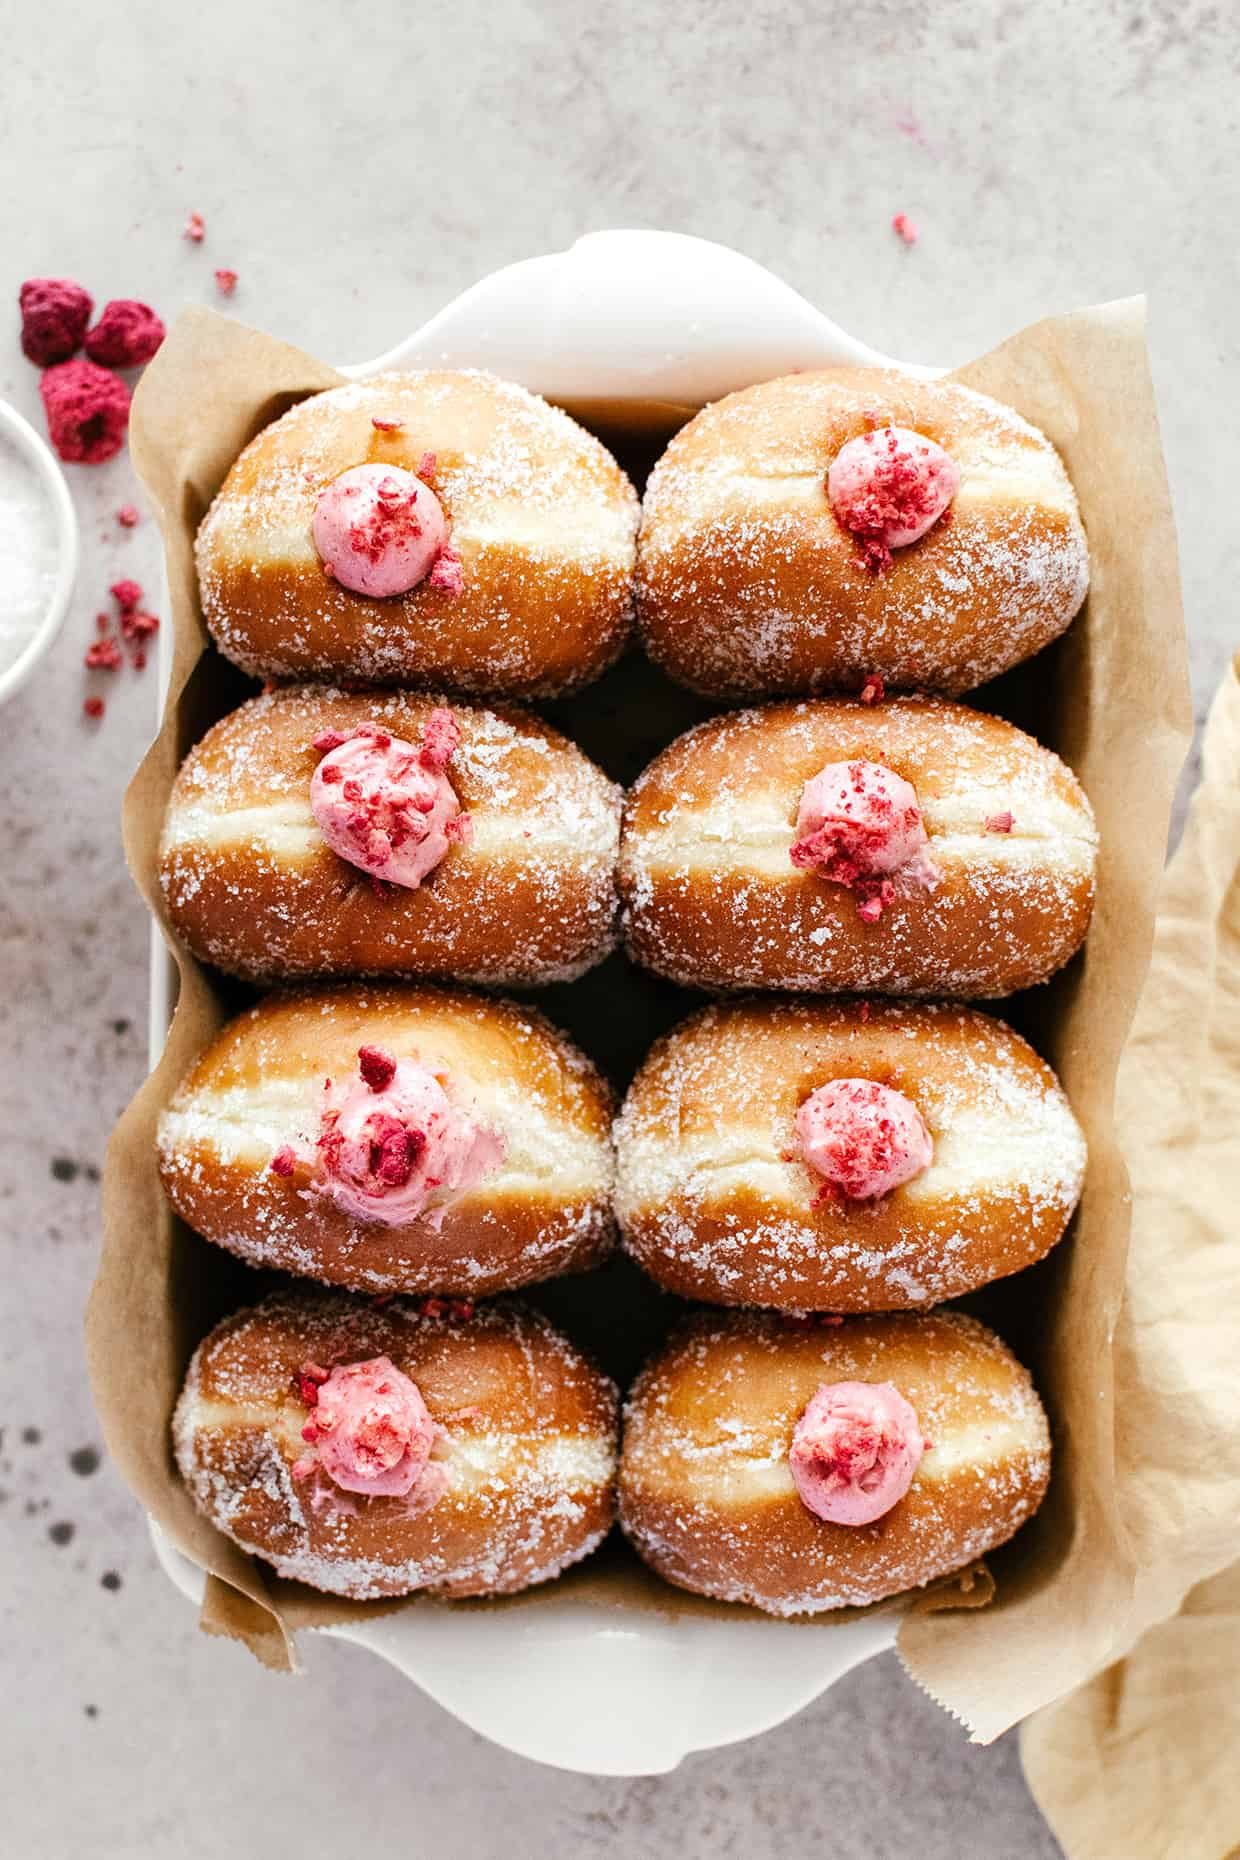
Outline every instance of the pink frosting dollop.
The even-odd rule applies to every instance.
[[[800,1500],[818,1519],[856,1527],[872,1523],[890,1511],[906,1494],[927,1444],[915,1410],[892,1384],[847,1381],[819,1386],[798,1420],[789,1453],[789,1467]]]
[[[337,855],[379,880],[413,890],[440,864],[452,843],[467,841],[473,829],[444,771],[462,738],[452,711],[441,706],[430,713],[419,745],[398,738],[374,724],[362,724],[346,736],[329,730],[315,738],[314,747],[324,752],[311,781],[311,810],[327,844]]]
[[[438,1431],[417,1385],[384,1355],[373,1359],[335,1366],[317,1389],[317,1397],[302,1438],[317,1446],[317,1464],[336,1485],[349,1492],[378,1496],[405,1496],[422,1477]]]
[[[415,473],[396,466],[370,462],[347,469],[324,487],[317,500],[312,527],[314,545],[325,566],[341,585],[360,594],[382,597],[405,593],[430,576],[448,540],[448,524],[437,496]]]
[[[886,425],[848,441],[834,459],[827,474],[827,495],[838,522],[861,540],[869,567],[877,570],[890,565],[892,549],[906,547],[924,536],[945,512],[959,490],[960,470],[951,455],[938,443],[911,429]]]
[[[928,854],[928,839],[914,787],[884,764],[856,760],[828,764],[806,783],[801,796],[790,855],[793,865],[858,892],[860,916],[874,922],[894,897],[896,877],[904,887],[934,892],[942,877]]]
[[[397,1059],[378,1047],[359,1048],[359,1073],[343,1082],[326,1081],[319,1136],[313,1146],[285,1144],[269,1164],[278,1176],[294,1176],[300,1164],[314,1172],[310,1192],[320,1194],[353,1219],[391,1226],[405,1225],[425,1215],[432,1226],[440,1226],[448,1203],[476,1186],[500,1164],[505,1153],[504,1139],[448,1094],[443,1075],[411,1059]]]
[[[795,1119],[795,1129],[805,1164],[823,1180],[825,1194],[856,1200],[875,1200],[923,1173],[934,1156],[932,1139],[918,1108],[902,1094],[870,1079],[847,1078],[833,1080],[815,1090],[800,1106]]]

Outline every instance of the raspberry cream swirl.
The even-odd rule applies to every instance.
[[[359,1048],[359,1075],[344,1082],[326,1081],[319,1134],[313,1146],[285,1144],[269,1165],[277,1175],[292,1176],[302,1167],[312,1172],[309,1192],[322,1195],[351,1218],[396,1227],[425,1217],[438,1228],[448,1203],[479,1184],[503,1160],[504,1140],[450,1098],[442,1075],[411,1059],[396,1059],[375,1046]]]
[[[417,1385],[384,1355],[368,1360],[338,1365],[326,1374],[309,1364],[300,1379],[304,1393],[311,1398],[311,1416],[303,1430],[303,1439],[317,1448],[317,1454],[294,1464],[294,1476],[305,1477],[316,1467],[344,1491],[369,1496],[406,1496],[423,1477],[438,1431]]]
[[[374,878],[407,889],[416,889],[442,861],[453,843],[467,843],[473,831],[470,817],[464,814],[445,770],[461,741],[460,729],[450,709],[441,706],[430,713],[419,745],[412,744],[373,724],[361,724],[347,735],[327,730],[313,740],[322,758],[311,780],[311,807],[318,826],[331,851]]]
[[[909,546],[926,534],[948,509],[959,488],[961,472],[954,459],[938,443],[909,428],[886,425],[848,441],[833,460],[827,475],[827,495],[838,522],[858,538],[867,568],[878,574],[891,565],[893,549]]]
[[[841,1078],[819,1087],[801,1104],[794,1121],[803,1160],[824,1184],[819,1199],[876,1200],[923,1173],[934,1156],[932,1138],[916,1105],[899,1092],[870,1079]]]
[[[855,760],[828,764],[806,783],[800,800],[790,855],[793,865],[853,890],[858,896],[858,913],[865,922],[876,922],[895,896],[897,886],[934,893],[941,876],[928,853],[928,839],[914,786],[883,763]]]
[[[383,598],[405,593],[425,580],[445,593],[461,592],[460,560],[448,541],[448,522],[435,492],[412,471],[378,463],[365,463],[342,472],[319,493],[312,524],[313,542],[326,570],[341,586],[360,594]]]
[[[849,1526],[869,1525],[889,1512],[906,1494],[927,1444],[915,1410],[891,1383],[845,1381],[819,1386],[797,1422],[788,1458],[791,1475],[803,1505],[821,1520]]]

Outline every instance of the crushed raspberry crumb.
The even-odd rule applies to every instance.
[[[894,215],[891,223],[892,228],[906,245],[911,246],[917,242],[919,236],[917,228],[906,213],[899,212]]]
[[[360,1076],[373,1092],[383,1092],[391,1083],[396,1070],[396,1060],[377,1046],[367,1045],[359,1049],[358,1055]]]
[[[869,1001],[862,1001],[859,1010],[859,1017],[862,1023],[868,1022],[871,1015],[871,1009]]]
[[[282,1177],[291,1177],[295,1170],[297,1159],[293,1145],[285,1144],[272,1157],[269,1166],[271,1172]]]
[[[239,280],[239,274],[232,268],[217,268],[214,273],[214,277],[217,288],[221,295],[229,297],[234,293]]]
[[[452,597],[459,597],[463,591],[463,571],[459,555],[451,545],[445,544],[440,550],[432,567],[428,580],[430,586]]]
[[[39,385],[51,441],[60,458],[67,462],[93,464],[102,463],[116,454],[124,444],[129,416],[130,396],[128,387],[116,376],[90,360],[79,358],[47,368]]]
[[[889,879],[875,882],[872,886],[858,886],[859,897],[858,915],[861,920],[867,923],[875,923],[879,921],[883,912],[894,900],[895,892],[894,885]]]
[[[381,432],[390,433],[403,431],[404,427],[404,422],[398,419],[384,418],[374,416],[371,423],[373,428]]]
[[[140,518],[140,514],[136,506],[128,504],[119,508],[116,513],[116,521],[124,528],[132,528],[138,525]]]
[[[299,1397],[307,1407],[313,1408],[317,1405],[320,1386],[328,1381],[330,1372],[313,1362],[307,1362],[293,1377],[293,1385]]]
[[[866,676],[860,691],[860,701],[865,704],[870,705],[883,702],[886,695],[884,682],[880,675],[871,674]]]
[[[88,647],[84,657],[84,663],[87,668],[112,670],[120,667],[124,660],[119,646],[113,638],[105,637],[97,640]]]
[[[1005,835],[1011,833],[1014,822],[1014,817],[1011,811],[1006,810],[987,817],[985,823],[986,831]]]
[[[135,300],[113,300],[106,305],[98,322],[85,336],[85,351],[92,361],[112,368],[140,366],[152,359],[164,340],[166,326],[150,306]]]
[[[145,597],[142,587],[134,579],[124,578],[111,585],[110,592],[123,613],[124,612],[137,608]]]
[[[330,728],[318,733],[312,740],[312,747],[321,754],[326,754],[343,745],[349,739],[344,733]]]
[[[415,475],[429,485],[433,485],[437,470],[437,455],[435,451],[427,450],[422,454],[416,469]]]
[[[101,634],[105,634],[110,630],[112,622],[112,616],[105,612],[100,612],[96,614],[96,630]]]
[[[185,226],[183,236],[193,243],[201,243],[205,236],[205,221],[202,214],[197,211],[192,211],[189,216]]]
[[[159,630],[160,622],[158,616],[133,608],[124,608],[120,616],[120,627],[122,635],[128,643],[135,644],[149,637]]]
[[[93,300],[83,287],[69,279],[37,278],[24,281],[19,290],[22,351],[30,361],[43,368],[67,360],[81,347],[93,307]]]
[[[445,769],[461,742],[460,728],[451,709],[445,706],[437,706],[430,714],[424,726],[418,754],[418,761],[429,770],[438,771]]]
[[[104,700],[97,696],[90,696],[84,702],[83,707],[84,713],[88,718],[95,719],[103,718],[105,710]]]

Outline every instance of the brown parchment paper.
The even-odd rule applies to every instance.
[[[1141,1547],[1119,1505],[1115,1419],[1130,1361],[1115,1332],[1124,1296],[1130,1221],[1129,1177],[1115,1122],[1116,1075],[1149,956],[1170,805],[1188,734],[1186,670],[1173,529],[1144,343],[1142,305],[1133,300],[1038,324],[958,374],[1017,407],[1058,444],[1078,489],[1091,543],[1094,579],[1087,607],[1063,642],[976,698],[1030,728],[1077,768],[1097,812],[1103,843],[1098,911],[1086,954],[1052,985],[1009,1004],[1008,1013],[1059,1068],[1089,1136],[1092,1160],[1075,1233],[1048,1263],[1000,1288],[981,1305],[1032,1365],[1052,1413],[1058,1451],[1051,1495],[1035,1523],[990,1563],[921,1597],[901,1628],[900,1649],[912,1675],[985,1740],[1089,1677],[1128,1647]],[[271,1578],[197,1516],[173,1471],[167,1421],[191,1347],[221,1313],[260,1294],[261,1280],[173,1222],[158,1190],[152,1143],[157,1111],[202,1043],[238,1004],[236,995],[175,950],[182,990],[164,1058],[117,1126],[105,1171],[105,1245],[87,1322],[94,1395],[112,1452],[141,1500],[172,1540],[211,1573],[203,1623],[242,1637],[271,1665],[291,1665],[295,1629],[428,1602],[350,1605]],[[136,883],[160,916],[155,860],[160,819],[177,760],[208,723],[240,700],[247,687],[206,645],[192,568],[192,534],[232,458],[249,437],[294,400],[339,378],[299,352],[201,309],[179,320],[134,397],[132,451],[163,522],[177,648],[163,729],[126,796],[125,841]],[[632,654],[598,687],[550,713],[621,780],[704,709]],[[567,990],[545,991],[542,1002],[623,1084],[647,1039],[691,1009],[694,997],[639,976],[618,958]],[[667,1302],[621,1267],[546,1289],[545,1305],[625,1376],[667,1317]],[[668,1590],[614,1545],[565,1580],[616,1610],[736,1613]],[[589,416],[638,474],[676,420],[675,410],[590,407]],[[538,1609],[546,1597],[537,1592],[489,1607]],[[829,1628],[831,1617],[787,1626],[791,1634]],[[616,1027],[639,1046],[609,1052]],[[1141,1127],[1124,1132],[1130,1157]]]
[[[1073,1860],[1223,1860],[1240,1850],[1240,1306],[1240,658],[1215,697],[1205,736],[1202,773],[1181,844],[1164,880],[1152,964],[1117,1082],[1118,1116],[1143,1134],[1130,1156],[1134,1206],[1128,1276],[1117,1334],[1116,1502],[1137,1566],[1132,1629],[1149,1628],[1132,1652],[1065,1701],[1034,1716],[1022,1730],[1022,1756],[1036,1797]]]

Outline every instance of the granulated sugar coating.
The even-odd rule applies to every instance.
[[[161,843],[161,877],[172,921],[194,951],[221,969],[259,981],[362,974],[439,975],[512,986],[572,979],[602,959],[616,942],[615,876],[621,793],[576,747],[540,721],[514,709],[452,708],[462,736],[448,767],[451,785],[472,827],[415,890],[379,884],[329,848],[313,814],[311,784],[321,757],[313,742],[327,730],[344,737],[361,725],[379,725],[395,737],[415,743],[441,700],[428,696],[306,687],[274,691],[251,701],[219,722],[189,754],[172,790]]]
[[[195,1352],[172,1426],[177,1461],[196,1505],[230,1538],[289,1578],[360,1600],[421,1590],[459,1596],[511,1593],[550,1579],[595,1548],[612,1524],[617,1392],[544,1317],[517,1306],[491,1305],[463,1318],[427,1315],[401,1299],[378,1309],[366,1300],[308,1290],[281,1292],[219,1325]],[[384,1356],[416,1385],[438,1430],[425,1477],[407,1498],[340,1493],[324,1475],[293,1476],[307,1452],[302,1433],[309,1414],[299,1380],[307,1363],[325,1369]]]
[[[259,434],[235,463],[197,534],[197,558],[204,614],[221,650],[248,671],[267,676],[342,676],[382,683],[439,684],[465,692],[550,695],[585,684],[618,655],[630,630],[638,503],[629,481],[600,442],[564,414],[518,386],[476,370],[381,375],[310,397]],[[320,492],[346,470],[373,462],[416,472],[430,453],[434,461],[433,491],[448,521],[448,541],[460,566],[459,593],[429,580],[385,600],[353,593],[327,575],[310,533]]]
[[[792,1327],[771,1315],[703,1313],[681,1328],[636,1383],[626,1407],[620,1478],[620,1521],[636,1550],[665,1579],[685,1589],[789,1616],[863,1604],[915,1588],[963,1567],[1010,1538],[1035,1511],[1049,1482],[1051,1448],[1047,1421],[1029,1376],[992,1332],[962,1313],[936,1312],[924,1316],[852,1317],[836,1327]],[[787,1460],[796,1421],[821,1385],[853,1381],[889,1383],[912,1405],[928,1443],[906,1496],[874,1524],[852,1527],[815,1518],[799,1500]]]
[[[644,499],[638,568],[638,616],[648,651],[673,677],[708,695],[724,697],[856,689],[866,674],[877,674],[892,688],[966,692],[1038,651],[1065,629],[1083,603],[1088,583],[1088,551],[1075,493],[1049,440],[1011,409],[952,382],[919,383],[892,371],[851,369],[791,375],[730,395],[706,409],[677,434],[651,475]],[[945,449],[961,476],[948,512],[918,542],[894,550],[882,573],[830,510],[826,476],[845,445],[884,425],[910,429]]]
[[[943,700],[904,698],[878,704],[824,700],[732,712],[697,726],[676,740],[639,776],[627,799],[618,878],[629,950],[637,960],[675,981],[697,986],[998,997],[1046,980],[1083,942],[1092,910],[1097,839],[1090,805],[1072,773],[1053,753],[1007,722]],[[824,765],[855,760],[886,764],[914,788],[939,881],[933,893],[896,881],[878,921],[861,920],[851,890],[791,864],[796,819],[803,787]],[[986,823],[1001,810],[1012,814],[1010,831],[990,832]]]
[[[1052,1070],[1004,1024],[967,1007],[891,1002],[753,1000],[708,1007],[658,1043],[633,1083],[617,1123],[617,1214],[629,1251],[661,1284],[683,1296],[726,1305],[760,1305],[792,1311],[871,1311],[934,1305],[1034,1263],[1060,1239],[1079,1197],[1085,1166],[1085,1140]],[[865,1203],[821,1194],[821,1181],[806,1164],[796,1137],[797,1109],[826,1082],[840,1078],[872,1080],[905,1096],[924,1120],[934,1151],[925,1172],[885,1196]]]
[[[174,1093],[158,1124],[160,1174],[172,1205],[194,1230],[249,1262],[364,1291],[485,1295],[594,1266],[608,1253],[612,1240],[611,1094],[588,1060],[536,1012],[508,1002],[452,990],[354,986],[268,996],[225,1028]],[[424,1067],[440,1080],[454,1108],[502,1141],[503,1155],[482,1181],[451,1191],[442,1183],[429,1190],[424,1212],[396,1226],[360,1217],[329,1195],[315,1160],[328,1079],[340,1084],[357,1074],[359,1051],[371,1047]]]

